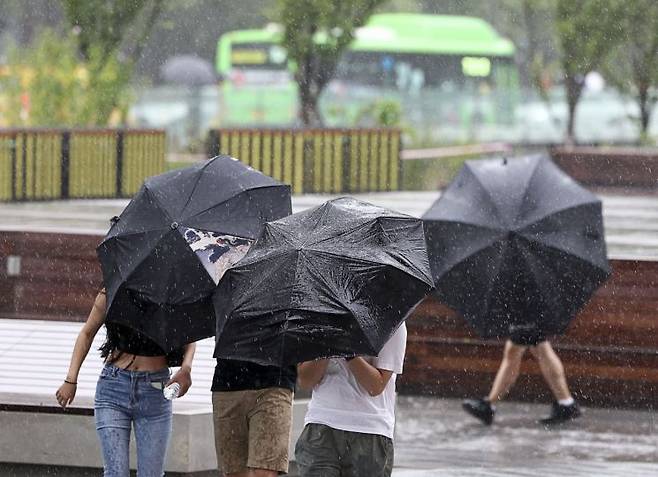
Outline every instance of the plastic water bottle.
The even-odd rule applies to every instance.
[[[175,382],[170,385],[165,387],[163,390],[163,394],[165,398],[165,399],[170,400],[176,399],[179,395],[180,391],[180,384],[176,382]]]

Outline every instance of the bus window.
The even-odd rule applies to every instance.
[[[285,49],[278,45],[270,43],[235,43],[231,45],[231,64],[232,68],[247,69],[274,70],[283,70],[287,69],[287,57]]]

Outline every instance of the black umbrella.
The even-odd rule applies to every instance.
[[[259,234],[265,222],[283,217],[291,213],[290,188],[228,156],[219,156],[206,162],[149,178],[112,226],[97,250],[107,293],[107,321],[128,325],[145,334],[167,351],[174,349],[186,343],[214,334],[215,325],[210,296],[216,285],[217,276],[213,277],[213,266],[229,266],[218,259],[224,254],[245,253],[248,246]],[[207,246],[198,247],[205,239]]]
[[[507,337],[513,330],[526,328],[547,336],[562,333],[578,311],[610,273],[606,253],[600,200],[566,175],[547,158],[538,156],[511,159],[468,161],[440,198],[423,216],[437,298],[462,314],[482,337]]]
[[[227,273],[213,297],[217,318],[215,357],[282,366],[323,357],[365,355],[376,355],[414,307],[433,288],[424,239],[422,221],[351,198],[340,198],[303,212],[266,224],[263,233],[242,261]]]

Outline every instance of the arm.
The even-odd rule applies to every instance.
[[[297,368],[298,372],[298,382],[300,387],[305,390],[310,390],[321,381],[325,374],[329,363],[329,359],[320,359],[322,360],[311,361],[300,363]]]
[[[180,387],[179,397],[184,396],[192,385],[191,372],[193,360],[196,348],[196,343],[189,343],[184,348],[183,362],[180,368],[167,384],[168,386],[174,382],[179,383]]]
[[[359,384],[368,392],[370,396],[378,396],[383,392],[391,377],[394,372],[387,370],[382,370],[375,367],[370,364],[364,359],[360,357],[355,358],[347,361],[347,365]]]
[[[91,311],[76,340],[65,381],[55,393],[58,402],[64,409],[69,404],[73,402],[77,388],[77,381],[79,372],[93,342],[93,340],[104,321],[105,316],[106,302],[105,292],[101,292],[96,297]]]

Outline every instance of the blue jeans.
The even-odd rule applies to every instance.
[[[95,420],[103,457],[105,477],[129,477],[129,448],[131,424],[134,426],[137,449],[137,476],[142,477],[162,477],[164,473],[165,458],[172,427],[172,403],[164,398],[162,389],[171,376],[168,369],[153,372],[124,370],[111,365],[105,365],[101,372],[96,388],[95,403]]]

